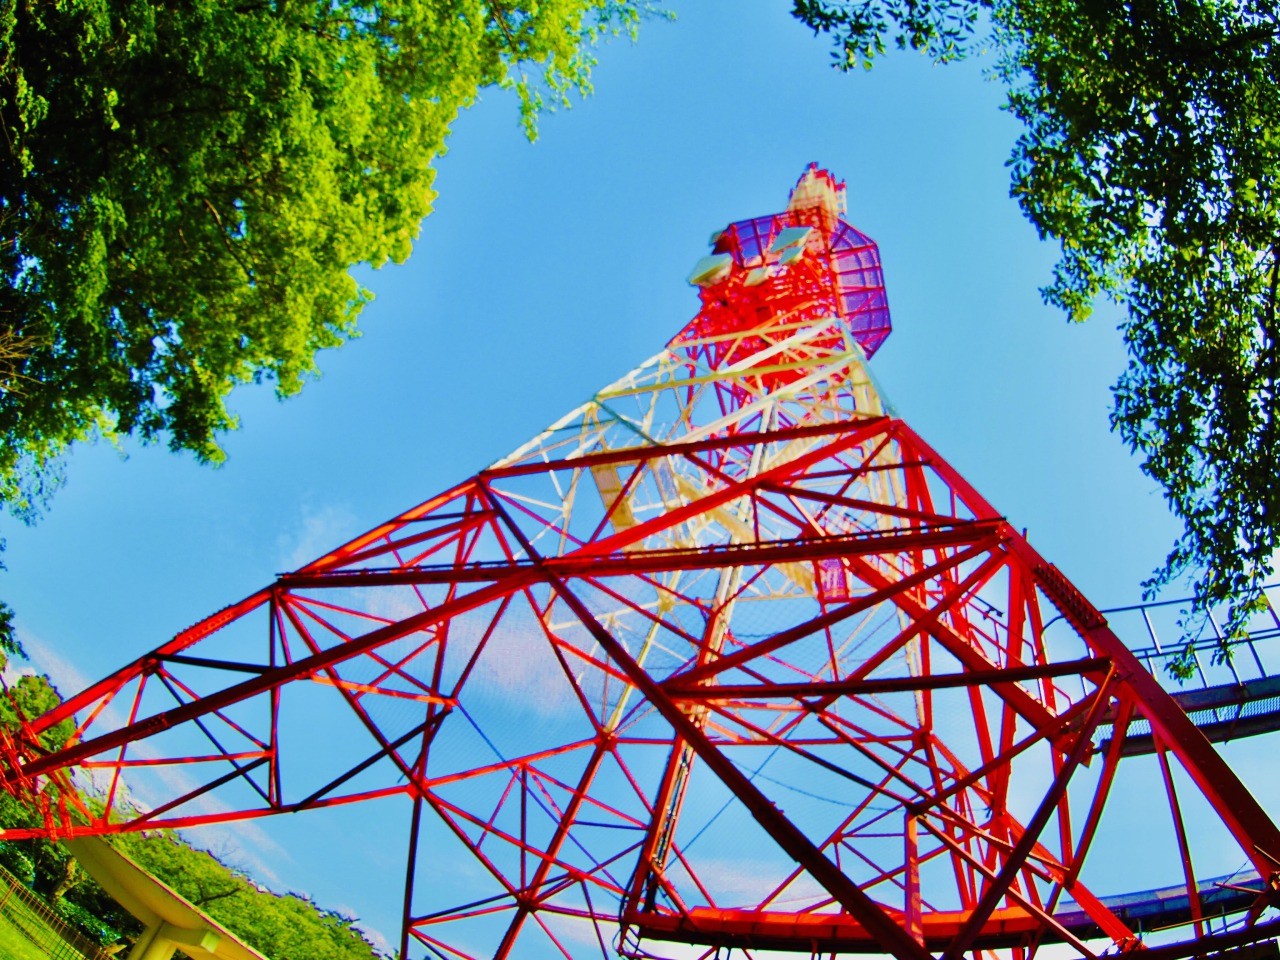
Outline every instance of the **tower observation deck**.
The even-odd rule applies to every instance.
[[[67,837],[237,820],[365,801],[402,823],[406,864],[401,956],[437,958],[634,957],[875,953],[911,960],[998,951],[1022,960],[1051,943],[1084,957],[1142,947],[1162,957],[1197,955],[1272,937],[1280,832],[1195,724],[1082,594],[905,421],[887,412],[867,362],[891,330],[877,245],[845,221],[843,183],[810,166],[779,213],[729,224],[692,272],[701,307],[662,350],[491,466],[176,635],[4,740],[0,784],[43,811],[43,826],[5,835]],[[1229,845],[1249,876],[1206,886],[1192,870],[1198,840]],[[1164,840],[1132,828],[1134,809],[1164,811]],[[75,733],[52,751],[41,736],[67,720]]]

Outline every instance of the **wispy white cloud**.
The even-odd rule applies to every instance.
[[[27,653],[30,663],[17,669],[19,674],[46,674],[60,693],[64,696],[78,692],[88,687],[92,681],[73,662],[59,652],[55,647],[29,631],[18,627],[17,637]]]
[[[507,609],[500,624],[489,634],[469,682],[469,687],[499,699],[512,711],[528,711],[543,717],[551,717],[577,707],[573,691],[534,614],[522,598],[517,598]],[[454,620],[450,625],[449,640],[452,656],[468,659],[490,626],[486,619],[494,611],[487,610]]]
[[[779,861],[748,859],[696,858],[693,865],[699,879],[720,905],[733,904],[757,904],[772,893],[789,871],[782,868]],[[783,891],[774,905],[793,909],[802,903],[824,899],[827,895],[823,889],[809,874],[802,872]]]
[[[358,532],[356,516],[345,506],[331,504],[318,507],[303,505],[298,520],[291,531],[281,534],[277,539],[278,560],[283,570],[295,570],[314,560],[349,540],[354,533]]]
[[[351,922],[353,927],[361,933],[367,940],[371,942],[379,953],[390,955],[393,951],[391,941],[377,928],[360,919],[359,912],[353,907],[347,904],[340,904],[332,908],[332,912]]]

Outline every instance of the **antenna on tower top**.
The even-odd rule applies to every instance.
[[[787,212],[818,211],[825,223],[833,225],[847,210],[845,182],[836,180],[828,170],[820,168],[816,163],[811,163],[799,179],[791,194]]]

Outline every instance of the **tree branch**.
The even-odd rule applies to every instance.
[[[240,267],[244,273],[248,282],[252,284],[255,279],[252,268],[243,259],[229,236],[220,214],[208,198],[203,198],[203,204],[209,212],[217,225],[220,238],[232,258]]]

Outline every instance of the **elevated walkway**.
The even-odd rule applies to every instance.
[[[883,947],[867,929],[847,914],[720,909],[699,906],[682,915],[667,913],[634,913],[626,919],[633,938],[699,944],[711,942],[747,950],[793,950],[797,941],[807,942],[815,953],[883,954]],[[1104,897],[1099,900],[1139,936],[1193,923],[1198,918],[1207,925],[1202,943],[1224,939],[1223,950],[1238,945],[1230,943],[1239,934],[1210,934],[1213,928],[1222,929],[1224,919],[1247,912],[1262,892],[1263,884],[1255,872],[1201,881],[1197,887],[1198,908],[1193,908],[1186,884]],[[1066,938],[1043,925],[1030,911],[1015,907],[996,910],[985,926],[982,947],[996,949],[1024,945],[1034,936],[1044,942],[1063,942]],[[922,920],[921,937],[928,950],[944,950],[965,923],[965,912],[932,911]],[[1067,900],[1053,913],[1053,920],[1074,937],[1085,941],[1106,936],[1084,909]],[[1273,940],[1264,944],[1246,935],[1251,960],[1280,957]],[[630,957],[657,957],[640,947],[639,941],[631,943]],[[897,919],[901,914],[888,910]]]
[[[1280,730],[1280,676],[1269,676],[1258,679],[1176,692],[1172,695],[1211,742],[1222,742]],[[1155,752],[1155,746],[1148,721],[1138,718],[1130,723],[1121,752],[1125,757]],[[1114,723],[1114,715],[1108,715],[1103,722]],[[1103,741],[1103,749],[1110,742],[1108,738]]]
[[[1196,920],[1186,884],[1169,887],[1102,897],[1100,901],[1139,935],[1167,928],[1191,923]],[[1201,881],[1197,885],[1200,919],[1209,921],[1243,913],[1249,909],[1263,892],[1263,883],[1256,873],[1251,872]],[[1075,935],[1086,940],[1104,935],[1085,911],[1073,903],[1065,902],[1054,914],[1055,919]]]
[[[1211,742],[1224,742],[1280,730],[1280,589],[1280,584],[1265,588],[1266,609],[1246,625],[1246,635],[1232,644],[1230,660],[1221,657],[1222,617],[1215,612],[1206,618],[1200,629],[1201,636],[1187,649],[1181,643],[1182,628],[1177,618],[1190,601],[1183,599],[1155,602],[1102,610],[1112,628],[1170,693]],[[1156,749],[1148,721],[1136,716],[1129,724],[1121,754],[1127,756],[1150,754]],[[1191,670],[1191,676],[1181,682],[1172,677],[1169,667],[1181,658]],[[1105,735],[1099,746],[1104,750],[1112,738]],[[1114,714],[1107,714],[1102,723],[1114,724]],[[1268,664],[1275,664],[1275,673]]]

